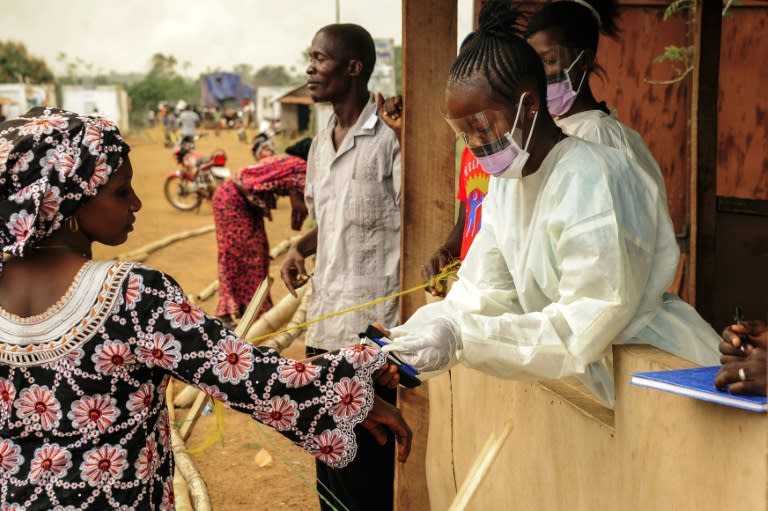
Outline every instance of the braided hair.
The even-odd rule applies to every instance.
[[[476,82],[479,77],[485,78],[494,94],[510,104],[518,103],[522,82],[532,80],[539,97],[546,98],[546,81],[543,66],[540,59],[533,49],[522,39],[524,18],[522,12],[513,7],[509,0],[491,0],[485,3],[480,13],[478,29],[464,44],[451,69],[447,85],[449,89],[456,89]]]
[[[525,36],[527,38],[537,32],[544,30],[557,29],[562,33],[564,45],[571,48],[590,49],[596,54],[600,32],[615,39],[620,31],[617,25],[617,19],[619,15],[617,0],[583,0],[594,9],[573,1],[559,1],[547,4],[530,17]]]

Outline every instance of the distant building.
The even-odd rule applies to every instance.
[[[277,119],[281,119],[282,114],[280,101],[274,101],[284,94],[292,90],[294,86],[257,86],[256,91],[255,116],[256,124],[258,126],[264,123],[268,123]]]
[[[385,98],[396,95],[395,63],[394,40],[391,38],[375,38],[376,58],[376,64],[370,79],[368,87],[372,92],[380,92]]]
[[[62,107],[66,110],[86,115],[98,114],[116,123],[121,131],[126,132],[130,131],[128,97],[122,86],[118,85],[104,85],[91,87],[67,85],[62,87]]]
[[[2,114],[7,119],[12,119],[18,117],[32,108],[38,106],[57,106],[55,91],[53,84],[35,85],[19,83],[7,83],[5,84],[0,84],[0,107]]]
[[[305,132],[314,135],[327,124],[333,109],[326,103],[315,104],[310,96],[306,83],[283,94],[275,100],[280,103],[282,113],[280,118],[283,131],[291,137]]]

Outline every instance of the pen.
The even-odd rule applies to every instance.
[[[743,316],[742,309],[737,305],[735,309],[733,320],[736,325],[741,325],[743,320]],[[749,337],[745,334],[737,334],[741,341],[740,346],[740,351],[746,351],[746,346],[749,342]]]

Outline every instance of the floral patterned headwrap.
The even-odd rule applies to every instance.
[[[18,118],[0,123],[0,249],[5,253],[23,258],[27,249],[31,248],[60,228],[63,222],[74,214],[79,207],[95,195],[121,165],[130,150],[113,122],[99,116],[85,116],[54,108],[37,107]]]

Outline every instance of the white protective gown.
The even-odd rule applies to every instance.
[[[611,344],[647,343],[694,362],[709,365],[718,363],[719,336],[686,302],[664,292],[674,277],[679,254],[663,193],[655,179],[622,151],[569,137],[556,145],[535,174],[519,179],[492,178],[484,203],[483,224],[461,267],[456,281],[445,300],[424,306],[396,331],[416,334],[437,317],[451,319],[457,327],[463,347],[456,355],[463,364],[504,379],[557,379],[574,375],[609,406],[613,406],[614,394]]]
[[[620,122],[615,116],[599,110],[589,110],[563,118],[555,119],[555,123],[567,134],[595,143],[615,148],[627,152],[628,156],[633,159],[652,177],[659,187],[666,204],[666,189],[663,176],[657,162],[639,133]]]

